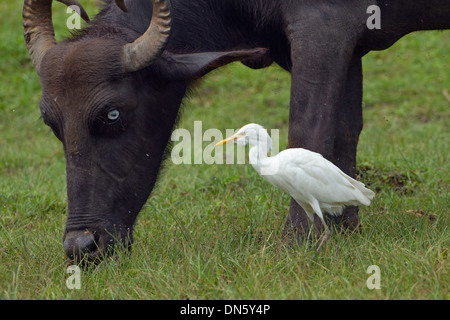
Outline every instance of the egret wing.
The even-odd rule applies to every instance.
[[[265,177],[268,181],[288,192],[298,202],[310,203],[314,199],[318,201],[322,209],[326,211],[340,211],[344,205],[355,205],[362,204],[367,205],[371,203],[360,190],[364,185],[348,176],[332,163],[319,154],[305,149],[298,148],[284,150],[272,159],[278,162],[279,171],[271,176]]]

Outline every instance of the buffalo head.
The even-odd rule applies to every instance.
[[[24,36],[30,56],[40,77],[42,88],[40,107],[43,120],[63,144],[66,162],[68,206],[68,215],[63,241],[66,256],[71,260],[93,259],[107,254],[118,242],[129,248],[132,242],[132,229],[138,214],[153,189],[172,129],[176,121],[178,111],[188,85],[192,80],[200,77],[215,68],[233,61],[257,57],[265,52],[261,49],[224,52],[173,54],[165,50],[171,34],[172,23],[170,2],[166,0],[154,0],[151,23],[146,32],[141,35],[120,26],[105,26],[100,18],[88,27],[95,32],[81,32],[70,39],[57,44],[55,40],[51,14],[52,0],[25,0],[23,15]],[[58,0],[68,5],[78,5],[81,9],[81,15],[88,21],[87,15],[77,0]],[[124,2],[117,0],[118,7],[126,11]]]

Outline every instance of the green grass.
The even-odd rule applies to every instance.
[[[409,35],[386,51],[370,53],[364,60],[364,129],[360,140],[358,157],[360,178],[378,192],[371,207],[361,209],[362,228],[356,233],[336,231],[314,260],[312,247],[307,242],[296,248],[283,246],[281,235],[288,210],[290,197],[262,180],[249,165],[175,165],[168,163],[154,192],[139,216],[135,230],[135,243],[131,254],[119,253],[116,260],[82,272],[82,289],[71,291],[65,285],[67,276],[61,241],[66,217],[65,166],[62,146],[39,118],[40,85],[25,48],[22,34],[20,1],[2,1],[0,8],[0,299],[450,299],[449,258],[450,237],[449,168],[449,102],[443,90],[450,91],[450,34],[446,32],[426,32]],[[280,128],[281,150],[286,147],[289,97],[289,75],[276,67],[255,72],[236,63],[211,74],[188,100],[179,126],[193,131],[194,120],[202,120],[204,128],[237,128],[248,122],[258,122],[269,128]],[[368,290],[366,268],[377,264],[381,270],[381,290]],[[54,5],[58,39],[63,37],[65,11],[63,5]],[[92,15],[96,8],[90,4],[87,8]]]

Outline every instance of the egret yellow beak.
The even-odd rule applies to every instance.
[[[236,140],[244,136],[243,134],[236,134],[232,136],[230,136],[230,137],[223,140],[215,144],[216,147]]]

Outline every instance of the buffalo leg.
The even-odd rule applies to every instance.
[[[329,160],[333,160],[337,130],[339,106],[342,99],[353,49],[351,45],[345,46],[345,39],[322,39],[323,43],[331,44],[327,46],[320,45],[313,39],[306,39],[302,38],[301,41],[293,41],[291,56],[292,60],[291,93],[289,123],[288,148],[301,147],[320,153]],[[290,241],[294,239],[298,241],[310,229],[305,212],[292,198],[290,209],[283,233],[286,240]],[[304,42],[311,45],[305,47]],[[292,35],[296,34],[294,29]]]
[[[362,69],[361,56],[355,53],[348,70],[344,91],[339,107],[338,114],[338,123],[336,129],[333,157],[333,162],[342,170],[347,174],[354,178],[356,177],[356,159],[358,139],[363,126],[362,107],[362,96],[363,92],[362,81]],[[336,217],[331,217],[336,223],[340,224],[344,227],[354,230],[359,224],[358,207],[352,206],[344,209],[342,216]]]

